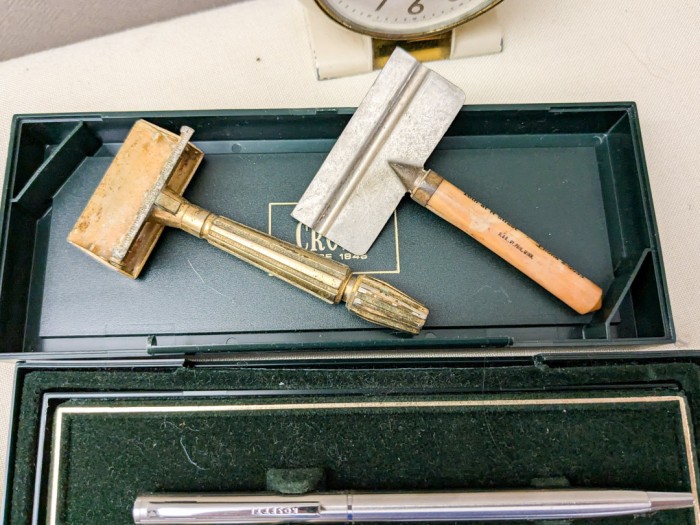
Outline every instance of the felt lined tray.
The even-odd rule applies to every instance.
[[[599,395],[594,398],[519,397],[515,399],[488,398],[324,400],[282,400],[276,403],[252,403],[192,405],[182,399],[178,404],[133,403],[104,406],[66,404],[58,409],[54,431],[53,458],[47,524],[88,523],[96,516],[108,523],[130,523],[129,506],[140,492],[245,492],[266,491],[266,473],[273,469],[319,469],[325,471],[327,490],[440,490],[551,487],[642,487],[648,490],[697,490],[689,479],[696,478],[689,425],[683,423],[687,405],[682,396],[647,395]],[[653,516],[651,523],[697,523],[692,509]],[[639,442],[638,434],[654,437],[654,452],[644,450],[650,441]],[[109,450],[104,450],[104,436],[109,436]]]
[[[565,367],[557,368],[528,366],[421,369],[193,369],[150,362],[128,367],[71,368],[27,367],[20,373],[17,427],[7,504],[8,524],[44,523],[53,507],[57,523],[86,523],[102,514],[105,523],[127,523],[133,498],[138,491],[228,491],[263,490],[268,469],[324,468],[329,490],[527,488],[535,485],[697,491],[695,440],[698,382],[697,365],[691,363]],[[693,510],[645,516],[643,523],[696,523]],[[615,518],[608,523],[632,523]]]

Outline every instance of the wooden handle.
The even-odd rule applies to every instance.
[[[470,197],[443,178],[427,202],[426,207],[472,237],[532,279],[580,314],[584,314],[599,309],[602,304],[602,289],[581,275],[560,259],[554,256],[525,234],[509,224],[492,211]]]

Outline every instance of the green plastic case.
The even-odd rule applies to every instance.
[[[427,163],[605,289],[603,309],[581,317],[482,246],[406,198],[366,258],[358,259],[301,227],[288,215],[353,112],[349,110],[299,110],[16,117],[5,188],[2,239],[2,293],[0,300],[3,353],[99,354],[108,350],[122,354],[216,352],[255,349],[395,347],[412,348],[632,345],[671,342],[674,335],[635,105],[627,105],[465,107]],[[432,312],[423,333],[405,339],[347,314],[342,307],[332,308],[179,231],[166,231],[136,282],[121,278],[70,247],[64,240],[134,121],[139,116],[176,132],[183,123],[195,128],[194,141],[206,154],[185,195],[192,202],[349,264],[355,270],[378,275],[428,305]]]
[[[694,429],[700,390],[698,362],[669,351],[635,353],[634,346],[673,342],[674,330],[635,104],[615,103],[464,107],[427,164],[605,289],[603,309],[581,317],[479,244],[406,198],[366,258],[355,257],[300,226],[288,215],[351,116],[353,109],[261,110],[17,116],[14,121],[2,205],[0,280],[0,335],[2,356],[19,358],[4,515],[6,523],[129,523],[128,505],[138,491],[171,490],[212,491],[263,490],[267,473],[275,469],[322,469],[329,490],[479,489],[575,486],[697,491]],[[193,140],[206,156],[184,195],[194,203],[382,278],[428,305],[432,312],[424,331],[415,338],[370,325],[337,306],[329,306],[184,233],[165,230],[139,279],[132,281],[95,262],[67,243],[66,237],[129,130],[139,117],[175,132],[184,124],[196,129]],[[375,402],[372,410],[279,413],[286,432],[279,432],[277,417],[146,418],[142,420],[66,417],[66,436],[55,435],[57,418],[71,407],[133,404],[352,403]],[[693,510],[652,515],[634,523],[698,523]],[[448,402],[469,407],[450,412],[434,406]],[[56,496],[55,522],[46,504]],[[530,407],[514,414],[508,404]],[[410,418],[400,403],[414,404]],[[604,523],[630,523],[632,519],[615,518]],[[62,460],[53,468],[57,446]],[[532,399],[550,401],[545,409]]]

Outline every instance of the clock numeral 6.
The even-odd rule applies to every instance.
[[[409,14],[413,15],[417,15],[421,13],[424,9],[424,5],[419,2],[422,0],[416,0],[410,4],[407,10]],[[387,1],[388,0],[382,0],[378,6],[375,10],[375,12],[381,10]],[[456,0],[449,0],[454,1]]]
[[[420,0],[415,0],[408,8],[408,13],[414,15],[420,14],[424,9],[424,5],[420,4]]]

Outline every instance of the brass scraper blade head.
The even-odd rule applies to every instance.
[[[111,268],[133,278],[137,277],[165,226],[147,220],[154,190],[164,173],[164,169],[180,139],[177,135],[143,120],[138,120],[133,126],[121,147],[68,236],[68,241]],[[203,152],[188,142],[167,178],[166,184],[168,188],[179,195],[183,193],[203,157]]]

